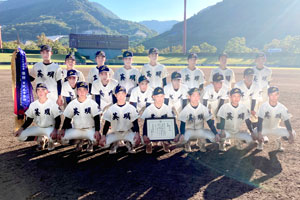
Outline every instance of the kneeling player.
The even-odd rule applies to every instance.
[[[95,101],[90,98],[87,98],[88,92],[88,84],[84,82],[77,82],[77,92],[78,98],[70,102],[66,108],[64,112],[65,120],[62,129],[60,133],[59,138],[63,145],[67,143],[71,140],[83,140],[85,139],[89,141],[87,152],[93,152],[93,147],[101,137],[100,132],[100,109],[98,105]],[[76,150],[78,151],[82,150],[81,142],[79,143]],[[73,118],[73,129],[71,124]]]
[[[103,136],[101,137],[100,144],[102,146],[108,146],[112,145],[111,149],[109,153],[114,155],[117,151],[119,141],[125,141],[129,153],[135,153],[134,147],[140,143],[140,139],[138,121],[139,116],[135,107],[127,102],[126,101],[126,95],[127,95],[125,87],[118,85],[115,90],[115,95],[117,99],[117,103],[114,104],[105,111],[103,115],[103,119],[105,120],[105,124],[103,130]],[[107,133],[111,125],[111,130],[107,135]]]
[[[60,116],[61,112],[56,102],[52,100],[47,98],[48,90],[44,83],[38,83],[36,88],[37,95],[39,99],[31,103],[28,109],[25,114],[26,116],[26,121],[18,131],[16,131],[15,136],[18,137],[19,141],[26,141],[28,137],[33,136],[38,136],[38,141],[39,143],[38,150],[43,150],[48,139],[48,150],[53,150],[54,146],[52,138],[55,139],[58,130],[60,126],[61,120]],[[36,126],[29,127],[34,120]]]
[[[189,97],[190,103],[181,111],[179,115],[179,119],[181,122],[180,127],[180,131],[182,135],[180,138],[180,141],[185,143],[185,149],[187,152],[191,152],[190,140],[198,139],[199,143],[200,151],[204,152],[206,151],[205,147],[206,139],[210,140],[211,142],[215,142],[215,138],[218,133],[214,125],[211,114],[209,112],[208,108],[200,103],[200,94],[201,92],[199,88],[193,88],[189,90]],[[209,126],[211,130],[204,129],[204,119]]]
[[[294,138],[296,134],[294,130],[292,129],[290,121],[290,116],[286,107],[278,102],[279,94],[279,89],[276,87],[270,87],[268,90],[269,101],[261,105],[258,112],[258,122],[257,133],[259,143],[257,149],[263,150],[263,146],[264,136],[273,135],[280,137],[276,140],[277,146],[277,150],[283,151],[281,144],[281,137],[288,138],[290,144],[294,142]],[[281,120],[283,120],[286,128],[278,126]]]
[[[230,102],[223,105],[220,109],[218,113],[218,117],[220,118],[220,125],[219,127],[221,130],[220,138],[218,138],[217,141],[220,139],[220,143],[219,147],[220,151],[226,151],[225,144],[225,139],[232,139],[236,140],[238,149],[242,149],[242,142],[249,144],[253,141],[251,135],[254,137],[253,134],[252,125],[250,119],[250,112],[245,105],[240,103],[241,95],[241,91],[239,88],[235,88],[230,91]],[[241,131],[241,127],[244,121],[245,121],[248,128],[251,134],[245,131]]]

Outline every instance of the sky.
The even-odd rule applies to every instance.
[[[111,11],[122,19],[133,21],[156,20],[163,21],[168,20],[172,20],[183,21],[183,10],[184,0],[89,0],[99,3]],[[219,2],[223,0],[187,0],[187,19],[197,13],[201,10],[211,5],[215,5],[218,1]]]

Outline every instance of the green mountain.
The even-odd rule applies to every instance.
[[[70,33],[82,33],[89,30],[103,34],[116,34],[129,35],[130,41],[138,41],[155,36],[156,32],[149,29],[141,24],[125,20],[121,20],[114,14],[99,4],[85,0],[9,0],[1,3],[0,13],[0,23],[2,26],[2,37],[4,41],[16,40],[18,31],[21,41],[30,40],[35,40],[37,35],[41,34],[43,31],[47,36],[56,35],[67,35]]]
[[[229,39],[236,37],[245,37],[247,42],[247,46],[251,47],[262,48],[264,44],[265,44],[276,38],[281,39],[288,35],[300,35],[300,24],[298,20],[300,19],[300,0],[223,0],[223,1],[200,12],[187,20],[187,47],[189,48],[193,45],[198,45],[203,42],[207,42],[215,46],[220,50],[224,49],[224,47]],[[154,46],[160,48],[182,44],[183,36],[183,21],[173,26],[171,30],[161,34],[148,40],[143,43],[146,48]]]

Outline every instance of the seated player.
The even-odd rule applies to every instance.
[[[165,94],[165,103],[175,110],[176,116],[178,116],[178,113],[184,108],[187,103],[187,97],[188,87],[185,85],[181,83],[181,74],[175,71],[171,75],[171,83],[167,84],[164,88]]]
[[[258,145],[257,150],[263,150],[263,145],[264,137],[262,136],[266,136],[273,135],[279,137],[276,141],[277,146],[277,150],[282,151],[284,150],[281,144],[281,138],[288,138],[290,144],[294,142],[294,139],[297,133],[292,129],[290,121],[290,115],[287,108],[278,101],[279,95],[279,89],[276,87],[270,87],[268,90],[269,101],[268,101],[261,105],[258,112],[258,122],[257,133]],[[278,126],[283,119],[286,128]]]
[[[78,76],[77,71],[76,71],[72,69],[67,71],[67,78],[66,76],[67,81],[63,83],[62,87],[62,91],[61,94],[63,98],[65,103],[65,108],[67,104],[68,104],[73,100],[77,98],[76,86],[78,78]]]
[[[103,134],[100,141],[100,146],[104,146],[109,147],[112,143],[111,149],[109,153],[114,155],[117,151],[119,141],[125,141],[125,143],[129,153],[135,153],[134,147],[138,145],[140,142],[138,119],[139,116],[135,107],[126,101],[126,95],[127,95],[125,87],[118,85],[115,90],[115,95],[118,102],[114,104],[105,111],[103,115],[105,122],[103,130]],[[111,128],[110,132],[108,133],[110,126]]]
[[[93,82],[91,92],[94,96],[94,98],[97,103],[100,107],[103,112],[111,105],[116,102],[115,95],[114,97],[113,92],[118,84],[119,83],[115,80],[110,78],[110,72],[109,68],[105,65],[104,65],[100,67],[99,68],[99,76],[100,78]]]
[[[77,82],[77,93],[78,97],[74,100],[69,103],[66,108],[63,114],[64,114],[65,118],[62,129],[58,137],[62,144],[66,144],[71,140],[88,140],[88,144],[87,151],[92,153],[93,149],[93,145],[97,144],[97,141],[101,138],[100,131],[100,109],[98,105],[95,101],[90,98],[87,98],[88,92],[88,84],[84,82]],[[82,143],[78,143],[76,148],[77,152],[82,150]],[[73,127],[71,122],[73,119]]]
[[[234,139],[236,142],[238,150],[242,148],[242,145],[245,141],[248,145],[253,141],[252,137],[254,137],[253,134],[252,126],[251,122],[249,118],[250,116],[250,112],[245,105],[240,103],[241,95],[241,90],[238,88],[233,88],[230,92],[230,103],[225,103],[220,109],[218,113],[218,117],[220,118],[220,124],[219,128],[221,129],[221,134],[220,132],[219,138],[215,138],[220,141],[219,150],[222,151],[226,151],[225,142],[226,139]],[[242,131],[241,128],[245,121],[251,135],[246,131]]]
[[[145,109],[141,117],[141,119],[154,118],[163,118],[174,117],[174,115],[171,108],[165,104],[164,103],[164,98],[165,96],[163,88],[159,87],[158,87],[154,89],[152,97],[154,101],[154,102]],[[144,123],[143,130],[143,140],[146,145],[146,153],[151,154],[152,152],[152,143],[147,136],[146,125],[146,123]],[[162,142],[163,146],[163,150],[166,152],[170,152],[169,147],[169,142],[164,141]],[[178,129],[176,123],[176,134],[178,133]]]
[[[199,139],[200,143],[199,146],[201,152],[206,152],[205,144],[207,139],[214,143],[215,138],[218,133],[211,118],[212,117],[207,107],[206,107],[200,103],[200,94],[201,92],[199,88],[193,88],[188,91],[189,96],[188,97],[190,102],[180,113],[178,118],[181,122],[180,127],[180,134],[181,132],[180,142],[185,142],[185,149],[187,152],[191,152],[190,140]],[[204,121],[206,121],[211,130],[204,129]]]
[[[74,70],[76,71],[78,80],[76,81],[83,82],[85,81],[85,78],[82,72],[76,69],[75,68],[76,63],[76,59],[74,55],[70,53],[71,54],[66,55],[65,59],[66,69],[63,70],[64,82],[68,81],[67,80],[67,72],[70,70]]]
[[[48,140],[48,150],[53,150],[54,148],[53,140],[55,140],[57,132],[60,126],[61,120],[60,116],[61,112],[56,102],[52,100],[47,98],[48,90],[44,83],[38,83],[36,87],[36,91],[38,99],[32,103],[30,105],[28,109],[25,113],[26,117],[26,121],[19,130],[15,132],[15,137],[18,137],[19,141],[26,141],[31,136],[37,136],[39,144],[37,150],[43,150]],[[29,127],[34,120],[36,126]]]
[[[132,90],[129,101],[137,110],[140,114],[145,109],[147,105],[149,105],[153,102],[152,95],[153,91],[152,88],[149,87],[149,81],[146,77],[146,76],[143,75],[139,77],[138,82],[139,85]]]

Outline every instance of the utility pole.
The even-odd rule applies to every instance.
[[[184,0],[184,23],[183,38],[183,52],[184,56],[186,53],[186,49],[187,33],[187,29],[186,14],[186,8],[187,0]]]
[[[0,24],[0,49],[2,49],[3,48],[2,43],[2,26]]]

